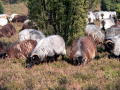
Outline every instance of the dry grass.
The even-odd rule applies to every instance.
[[[92,61],[87,65],[83,67],[84,66],[74,66],[70,64],[65,61],[60,60],[55,62],[49,63],[45,63],[38,65],[37,65],[30,69],[26,69],[25,66],[25,60],[19,59],[12,59],[0,60],[0,90],[120,90],[120,84],[119,86],[120,80],[120,64],[119,60],[113,59],[108,59],[106,55],[103,53],[98,55],[103,58],[97,59],[95,59]],[[27,9],[23,3],[18,3],[20,4],[6,5],[5,6],[5,13],[11,14],[12,13],[16,13],[27,14]],[[13,42],[17,40],[18,34],[18,33],[16,35],[10,38],[4,38],[0,39],[1,40],[7,42]],[[21,29],[22,24],[18,23],[14,25],[19,33],[19,31],[20,27]],[[24,9],[20,9],[20,8],[22,5]]]

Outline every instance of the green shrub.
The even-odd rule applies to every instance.
[[[83,31],[86,23],[86,19],[88,7],[88,1],[86,0],[26,0],[28,1],[27,3],[29,11],[29,15],[30,19],[31,19],[36,22],[40,29],[47,35],[54,34],[58,34],[64,37],[65,41],[67,41],[69,43],[71,40],[84,34],[84,32]]]

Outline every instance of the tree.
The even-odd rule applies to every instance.
[[[86,19],[88,7],[88,1],[86,0],[28,0],[27,3],[29,10],[29,15],[30,19],[31,19],[36,22],[39,27],[44,33],[48,35],[53,34],[58,34],[62,36],[68,43],[73,39],[82,35],[83,33],[84,28],[86,23]]]

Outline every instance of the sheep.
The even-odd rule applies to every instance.
[[[1,57],[7,58],[17,58],[17,59],[21,58],[26,59],[30,54],[37,44],[37,42],[33,40],[27,40],[20,42],[16,42],[9,46],[4,52],[5,53],[2,53],[3,56]],[[1,53],[0,55],[1,56]]]
[[[45,36],[41,31],[38,31],[34,29],[24,29],[23,31],[19,32],[19,41],[22,41],[30,39],[32,40],[36,40],[38,43],[40,39],[41,41],[41,39],[46,37]]]
[[[0,29],[0,37],[10,37],[16,33],[16,31],[15,27],[11,24],[9,24],[11,23],[7,24]]]
[[[55,58],[55,59],[60,55],[64,56],[65,54],[66,56],[66,51],[64,39],[60,36],[58,35],[52,35],[47,37],[42,39],[41,39],[33,51],[30,56],[28,65],[26,66],[30,67],[28,66],[32,66],[37,62],[42,62],[47,61],[47,59],[51,58]]]
[[[93,23],[91,25],[90,23],[86,25],[85,30],[85,34],[89,36],[89,35],[93,37],[95,36],[93,35],[97,35],[96,38],[99,38],[99,42],[103,42],[105,38],[104,32],[103,34],[102,32],[99,26],[98,26]]]
[[[115,40],[115,36],[118,36],[120,33],[120,27],[119,22],[116,18],[115,22],[116,24],[112,26],[108,29],[106,29],[105,34],[105,39],[104,43],[105,49],[107,52],[112,53],[112,51],[114,48],[116,42]],[[113,42],[114,40],[115,42]]]
[[[117,57],[119,57],[120,55],[120,35],[119,34],[111,37],[108,38],[110,39],[106,39],[105,44],[106,51],[110,53],[109,57],[110,56],[112,56],[110,55]]]
[[[101,21],[100,28],[104,30],[108,29],[112,26],[115,25],[114,19],[110,18],[106,19],[104,19]]]
[[[99,43],[103,43],[104,39],[104,35],[99,29],[98,27],[97,29],[95,25],[87,25],[85,31],[87,36],[81,37],[72,41],[74,42],[72,43],[69,55],[70,60],[74,63],[72,64],[79,64],[77,65],[82,64],[84,65],[90,61],[94,58],[95,58],[97,50],[96,51],[96,47]]]
[[[120,35],[115,35],[117,36],[114,36],[109,39],[107,39],[105,43],[107,44],[105,44],[106,46],[106,51],[108,51],[110,55],[109,54],[109,58],[114,57],[120,57]]]
[[[28,20],[24,21],[23,25],[20,31],[24,30],[25,29],[36,29],[36,27],[35,22],[34,24],[31,20],[27,19]]]
[[[13,14],[11,15],[9,20],[14,23],[15,22],[19,22],[23,23],[24,21],[28,19],[27,16],[23,15],[15,14]]]
[[[84,36],[86,37],[81,37],[73,41],[70,51],[69,58],[70,56],[70,58],[73,62],[73,64],[78,65],[83,64],[84,65],[90,61],[95,57],[96,53],[96,46],[94,41],[93,38],[92,38],[89,36]]]
[[[102,19],[106,19],[111,18],[115,16],[117,16],[115,11],[101,11],[97,12],[94,12],[97,19],[101,21]]]

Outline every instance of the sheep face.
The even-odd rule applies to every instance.
[[[105,40],[104,47],[105,45],[105,49],[107,52],[111,52],[114,48],[114,44],[112,40]]]
[[[82,56],[77,57],[73,58],[73,64],[75,65],[79,65],[85,62]]]
[[[33,55],[33,56],[28,58],[26,61],[26,68],[30,68],[36,64],[39,64],[40,63],[40,59],[37,55]]]

